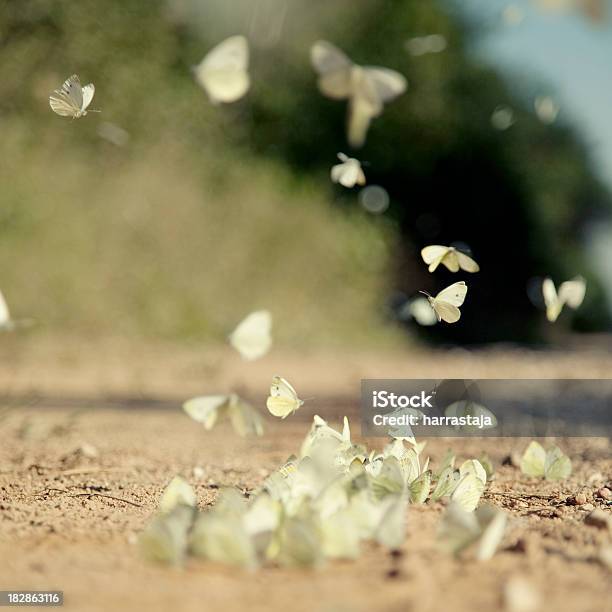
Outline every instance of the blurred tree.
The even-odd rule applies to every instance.
[[[550,275],[558,282],[580,273],[589,279],[588,300],[574,320],[581,330],[600,330],[609,324],[602,293],[581,250],[581,229],[593,215],[610,213],[610,196],[593,174],[587,150],[569,125],[543,126],[509,83],[469,53],[468,45],[479,31],[435,0],[340,0],[303,3],[296,0],[126,0],[102,3],[94,0],[10,0],[0,6],[0,118],[23,122],[26,146],[60,146],[46,101],[49,91],[74,71],[97,84],[96,106],[104,109],[103,117],[129,129],[132,140],[129,152],[114,154],[114,158],[138,154],[152,142],[185,143],[195,151],[205,146],[217,153],[219,181],[228,180],[224,165],[224,151],[271,156],[291,166],[298,181],[309,175],[332,190],[339,205],[356,207],[355,195],[330,184],[328,173],[338,151],[348,151],[345,134],[346,104],[321,97],[309,59],[311,44],[325,38],[343,49],[356,63],[385,66],[402,72],[410,82],[408,92],[388,106],[371,127],[365,147],[354,154],[370,164],[365,168],[369,183],[383,185],[391,199],[385,222],[394,226],[401,237],[395,258],[395,290],[409,296],[422,288],[434,293],[456,280],[466,280],[470,287],[461,323],[422,330],[429,338],[452,342],[539,341],[543,336],[543,315],[530,303],[525,290],[530,277]],[[235,33],[244,33],[252,41],[252,93],[243,101],[229,107],[213,108],[191,78],[190,69],[212,45]],[[479,274],[428,273],[418,254],[427,243],[449,244],[457,241],[468,243],[482,270]],[[104,148],[91,121],[63,131],[61,146]],[[405,49],[409,37],[441,33],[449,44],[444,52],[413,57]],[[504,131],[494,130],[489,117],[500,103],[514,108],[516,124]]]

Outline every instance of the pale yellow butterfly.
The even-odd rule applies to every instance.
[[[245,37],[240,35],[230,37],[214,47],[194,69],[195,78],[199,85],[205,90],[213,104],[235,102],[244,96],[250,88],[250,78],[248,73],[249,55],[248,41]]]
[[[318,86],[322,94],[333,99],[347,99],[349,103],[348,140],[352,147],[361,147],[365,142],[371,120],[381,115],[384,105],[404,93],[407,87],[407,82],[404,76],[391,69],[354,64],[342,51],[329,42],[317,41],[311,49],[311,63],[319,76]]]
[[[507,521],[507,516],[505,512],[492,506],[483,506],[474,512],[467,512],[456,503],[451,503],[443,516],[438,534],[438,538],[442,546],[450,552],[457,554],[475,543],[477,561],[484,561],[490,559],[494,554],[504,535]]]
[[[234,393],[227,395],[214,395],[192,398],[183,404],[184,411],[192,418],[203,425],[206,430],[211,430],[219,420],[226,418],[230,420],[235,431],[242,437],[263,435],[264,429],[263,421],[257,410]]]
[[[229,336],[229,342],[241,355],[245,360],[255,360],[265,355],[269,350],[272,344],[271,330],[272,326],[272,318],[270,312],[266,310],[261,310],[250,313],[244,320],[243,319]]]
[[[279,376],[274,376],[272,382],[270,389],[270,395],[267,400],[267,408],[271,414],[284,419],[301,407],[304,401],[300,399],[292,385],[285,379]]]
[[[550,278],[545,278],[542,285],[542,291],[546,308],[546,313],[547,319],[551,322],[555,322],[566,304],[571,308],[575,310],[582,304],[586,293],[586,282],[582,277],[578,276],[573,279],[562,283],[557,291],[553,282]]]
[[[428,272],[434,272],[441,263],[443,265],[452,272],[457,272],[461,269],[467,272],[474,273],[480,270],[479,266],[471,257],[451,246],[431,245],[422,249],[421,254],[425,263],[429,265]]]
[[[554,446],[547,451],[536,441],[532,441],[527,448],[521,459],[520,467],[522,472],[528,476],[543,477],[549,480],[559,480],[564,479],[570,476],[572,469],[571,461],[558,447]]]
[[[444,321],[448,323],[455,323],[460,319],[461,313],[459,308],[464,302],[467,292],[467,286],[464,280],[451,285],[443,290],[434,297],[423,291],[421,293],[426,295],[432,308],[435,312],[439,321]]]
[[[485,484],[474,472],[467,472],[460,480],[451,495],[451,500],[460,505],[463,510],[470,512],[476,508],[484,491]]]
[[[49,97],[50,106],[55,113],[61,116],[68,116],[74,118],[79,118],[88,114],[87,110],[94,96],[95,86],[91,83],[82,87],[79,78],[76,74],[68,78],[59,89],[55,90]],[[88,111],[91,112],[100,112],[98,111]]]
[[[343,153],[337,153],[338,158],[342,163],[333,166],[331,170],[331,178],[334,183],[338,183],[345,187],[350,188],[354,187],[356,185],[365,185],[366,181],[366,178],[359,160],[354,158],[349,157]]]

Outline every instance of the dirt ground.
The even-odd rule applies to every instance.
[[[511,578],[524,577],[540,597],[540,610],[612,611],[612,573],[597,560],[600,547],[611,540],[610,532],[584,523],[593,506],[610,513],[610,505],[595,492],[612,482],[612,452],[608,438],[556,440],[575,465],[570,480],[550,484],[525,477],[514,465],[502,465],[506,457],[524,451],[526,439],[430,440],[426,450],[436,465],[450,445],[461,459],[489,453],[497,472],[487,492],[487,500],[506,509],[511,518],[501,549],[491,561],[456,560],[437,549],[435,536],[443,505],[439,503],[408,508],[408,534],[401,559],[395,561],[379,547],[364,546],[364,553],[356,562],[333,562],[318,570],[268,568],[250,572],[193,561],[181,570],[150,565],[139,557],[134,538],[154,513],[161,490],[175,474],[181,474],[196,487],[201,508],[213,503],[219,487],[228,485],[251,491],[299,445],[315,412],[333,421],[345,412],[353,417],[356,431],[360,377],[610,377],[612,356],[602,352],[550,353],[515,351],[386,354],[276,356],[245,366],[229,353],[200,353],[188,350],[171,356],[161,348],[144,353],[101,347],[94,361],[85,359],[86,350],[66,343],[58,353],[43,343],[12,353],[1,349],[0,391],[4,396],[0,409],[0,589],[63,589],[68,610],[309,610],[335,612],[370,610],[411,611],[504,609],[503,590]],[[260,406],[273,373],[287,375],[305,395],[316,397],[287,422],[271,422],[263,438],[242,440],[224,424],[208,434],[180,411],[180,401],[194,394],[239,388]],[[586,504],[575,506],[573,497],[584,492]],[[381,447],[385,440],[366,440],[369,446]],[[194,477],[194,467],[203,468],[203,477]]]

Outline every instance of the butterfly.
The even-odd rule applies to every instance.
[[[271,331],[272,323],[272,318],[270,312],[266,310],[261,310],[249,314],[245,319],[240,322],[234,331],[230,334],[229,339],[230,343],[241,355],[245,360],[254,360],[259,358],[266,354],[272,345]]]
[[[384,104],[390,102],[405,92],[407,85],[405,77],[396,71],[382,67],[362,66],[353,63],[343,51],[326,41],[317,41],[311,49],[311,63],[319,76],[318,85],[322,94],[333,99],[347,99],[349,104],[348,129],[348,142],[354,149],[364,145],[371,120],[382,114]]]
[[[451,500],[459,505],[465,512],[472,512],[477,506],[484,491],[485,483],[475,471],[464,470],[464,475],[460,475],[460,479],[453,491],[451,495]]]
[[[454,554],[458,554],[470,546],[475,545],[476,555],[477,560],[482,561],[488,560],[493,556],[503,537],[508,519],[506,513],[499,509],[489,505],[483,506],[474,512],[467,512],[455,503],[450,503],[443,517],[438,534],[438,538],[443,547]]]
[[[467,286],[464,281],[460,281],[444,289],[434,297],[425,292],[420,292],[426,295],[432,308],[433,308],[439,321],[444,321],[448,323],[455,323],[460,319],[461,313],[459,308],[464,302],[467,292]]]
[[[331,178],[334,183],[338,183],[347,188],[353,188],[356,184],[364,186],[367,181],[359,160],[349,157],[343,153],[337,153],[338,158],[342,163],[333,166],[331,170]]]
[[[211,430],[220,419],[226,418],[230,420],[235,431],[242,437],[263,435],[264,428],[261,416],[252,406],[235,394],[227,395],[212,395],[193,398],[183,404],[184,411],[194,420],[202,424],[206,430]]]
[[[446,268],[452,272],[457,272],[461,269],[467,272],[474,273],[480,270],[479,266],[471,257],[451,246],[430,245],[422,249],[421,255],[425,263],[429,265],[428,272],[434,272],[440,264],[443,264]]]
[[[82,87],[79,78],[76,74],[66,80],[62,85],[60,89],[55,90],[49,97],[50,108],[57,114],[61,116],[68,116],[74,118],[79,118],[88,114],[87,110],[94,96],[95,86],[91,83]],[[88,112],[100,112],[95,109]]]
[[[243,36],[239,35],[230,37],[213,48],[193,70],[197,83],[205,90],[213,104],[235,102],[244,96],[250,88],[250,78],[248,73],[249,55],[248,40]]]
[[[521,460],[521,471],[528,476],[543,477],[548,480],[559,480],[564,479],[570,476],[572,469],[571,461],[558,447],[554,446],[547,451],[536,441],[532,441],[527,448]]]
[[[272,382],[270,389],[270,395],[267,399],[267,408],[272,415],[279,417],[283,419],[293,413],[303,405],[304,401],[299,398],[295,390],[289,382],[280,376],[274,376]]]
[[[573,279],[562,283],[557,291],[553,282],[550,278],[544,279],[542,286],[542,291],[546,308],[546,313],[547,319],[551,322],[555,322],[559,316],[565,304],[575,310],[582,304],[586,293],[586,282],[582,277],[578,276]]]
[[[197,504],[197,499],[195,491],[188,482],[179,476],[175,476],[170,482],[163,493],[159,503],[159,509],[162,514],[167,514],[171,512],[178,506],[183,505],[191,508],[195,508]]]

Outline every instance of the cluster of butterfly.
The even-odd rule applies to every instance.
[[[247,499],[235,489],[222,489],[214,507],[204,512],[197,511],[197,494],[186,481],[177,476],[170,483],[160,499],[158,513],[138,538],[140,549],[147,559],[179,566],[189,554],[206,560],[248,567],[270,563],[284,565],[316,566],[328,559],[353,559],[359,556],[361,541],[374,541],[392,550],[400,548],[405,541],[407,506],[446,499],[448,504],[437,531],[440,548],[457,555],[470,551],[477,560],[488,560],[494,555],[504,536],[508,516],[498,508],[488,505],[478,506],[488,483],[494,478],[494,468],[488,456],[466,460],[457,468],[455,455],[449,450],[435,473],[431,468],[429,458],[422,458],[426,443],[417,443],[414,438],[393,438],[380,454],[352,441],[349,423],[345,416],[342,432],[335,430],[317,415],[302,444],[298,456],[292,455],[282,466],[267,477],[258,490]],[[557,446],[545,451],[539,443],[532,441],[521,459],[521,470],[525,475],[555,480],[567,478],[571,473],[571,461]],[[232,399],[225,404],[231,412]]]
[[[436,474],[429,466],[429,458],[423,459],[424,443],[419,444],[413,439],[393,439],[380,454],[352,441],[348,421],[345,417],[342,431],[335,430],[317,415],[301,446],[299,456],[292,456],[277,470],[268,476],[257,491],[247,499],[235,489],[222,489],[214,508],[198,513],[196,494],[189,484],[178,476],[172,481],[161,498],[158,513],[139,538],[140,549],[148,559],[180,565],[188,554],[208,560],[249,567],[270,563],[285,565],[315,566],[327,559],[354,559],[359,555],[361,541],[373,541],[393,550],[402,546],[405,536],[407,506],[446,498],[449,502],[439,530],[440,546],[457,554],[470,547],[479,560],[492,558],[503,537],[506,524],[506,513],[491,506],[484,506],[474,512],[493,473],[490,461],[486,458],[467,460],[456,469],[454,455],[448,452]]]

